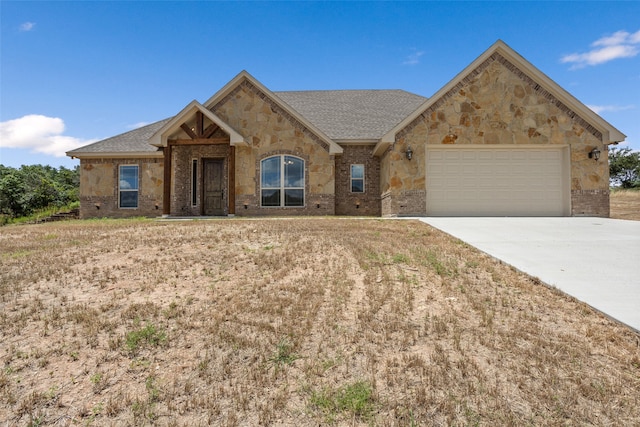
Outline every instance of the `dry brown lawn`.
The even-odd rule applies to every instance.
[[[640,190],[616,190],[611,192],[610,197],[610,214],[611,218],[634,220],[640,220]]]
[[[640,339],[636,334],[571,298],[418,221],[337,219],[293,219],[289,220],[225,220],[174,222],[103,220],[0,228],[0,425],[158,425],[162,426],[247,425],[374,425],[378,426],[513,425],[640,425]]]

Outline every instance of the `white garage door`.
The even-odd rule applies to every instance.
[[[563,147],[553,147],[549,148],[480,146],[452,147],[427,147],[426,172],[427,214],[433,216],[561,216],[569,214],[568,188],[569,178],[565,156],[567,150]]]

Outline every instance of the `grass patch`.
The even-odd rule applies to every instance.
[[[360,381],[337,388],[326,387],[318,391],[312,393],[310,400],[312,406],[322,411],[329,420],[334,420],[340,416],[345,416],[354,417],[365,420],[370,419],[374,413],[375,407],[373,396],[373,389],[369,383],[363,381]]]
[[[610,194],[610,214],[611,218],[640,221],[640,189],[613,189]]]
[[[163,330],[159,330],[154,324],[147,324],[145,327],[129,332],[125,335],[125,346],[128,351],[134,353],[144,346],[153,347],[159,346],[166,341],[166,334]]]
[[[277,344],[276,350],[272,356],[267,360],[278,367],[284,365],[290,365],[296,360],[301,357],[293,351],[294,349],[292,344],[288,340],[284,339]]]
[[[403,254],[395,254],[392,259],[393,262],[397,264],[401,263],[408,264],[409,262],[409,257]]]

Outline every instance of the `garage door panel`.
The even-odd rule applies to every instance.
[[[444,152],[443,157],[444,159],[452,161],[460,160],[462,155],[462,153],[454,151],[446,151],[448,152]]]
[[[568,203],[563,184],[564,151],[562,147],[540,148],[449,148],[429,147],[427,151],[426,179],[427,183],[427,214],[436,216],[562,216]]]

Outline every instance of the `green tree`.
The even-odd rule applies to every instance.
[[[50,166],[35,165],[23,166],[17,169],[0,165],[0,215],[5,215],[11,217],[17,217],[29,215],[38,210],[50,207],[62,207],[78,200],[79,178],[79,166],[72,170],[62,167],[58,169]]]
[[[618,186],[622,188],[640,188],[640,152],[634,151],[629,147],[623,148],[618,148],[614,147],[609,149],[609,157],[610,179],[613,186]]]
[[[14,217],[23,215],[22,198],[22,192],[24,187],[21,175],[15,169],[2,166],[0,170],[0,214],[6,215],[10,217]]]

